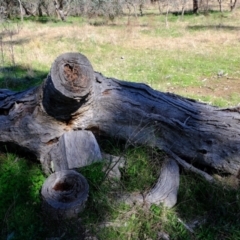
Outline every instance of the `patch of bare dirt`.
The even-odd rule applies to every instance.
[[[224,99],[231,99],[235,93],[236,97],[240,92],[240,79],[238,78],[233,78],[225,76],[221,77],[217,77],[208,79],[203,79],[202,81],[202,85],[200,86],[177,87],[172,87],[168,89],[168,91],[178,93],[176,94],[182,95],[201,96],[205,96],[205,97],[209,96],[216,97],[220,97]],[[239,94],[239,98],[240,100],[240,96]]]

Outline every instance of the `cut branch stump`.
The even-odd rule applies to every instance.
[[[79,173],[73,170],[61,170],[63,171],[56,172],[52,174],[48,177],[44,183],[41,191],[42,199],[42,207],[45,214],[50,217],[54,219],[59,220],[70,218],[76,218],[80,212],[84,209],[85,203],[88,197],[89,186],[85,178]]]

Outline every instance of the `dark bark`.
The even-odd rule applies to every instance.
[[[198,13],[199,6],[198,1],[199,0],[193,0],[193,13],[196,13],[194,14]]]
[[[219,6],[219,11],[222,12],[222,0],[218,0]]]
[[[40,160],[45,170],[51,169],[51,160],[56,164],[56,156],[64,154],[68,157],[59,158],[63,168],[69,168],[69,159],[74,159],[68,151],[63,151],[61,146],[66,146],[64,140],[67,134],[80,143],[81,138],[77,131],[90,131],[98,137],[107,136],[125,140],[129,144],[136,145],[140,144],[159,148],[185,168],[201,174],[208,180],[213,181],[212,177],[197,169],[196,166],[203,165],[210,167],[222,172],[239,176],[240,162],[240,107],[222,109],[173,94],[156,91],[144,84],[127,82],[105,77],[101,74],[93,71],[91,64],[83,55],[76,53],[67,53],[58,57],[52,66],[50,73],[41,86],[17,93],[4,89],[0,89],[0,142],[4,144],[11,143],[31,152]],[[80,158],[75,162],[71,162],[72,166],[91,164]],[[98,157],[98,147],[95,143],[96,148],[94,162]],[[68,161],[68,166],[64,165]]]
[[[237,0],[230,0],[230,11],[233,11],[234,10],[236,6]]]
[[[41,9],[41,4],[39,4],[38,7],[38,16],[41,17],[43,16],[42,7]]]

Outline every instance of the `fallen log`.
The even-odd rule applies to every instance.
[[[232,174],[238,177],[240,173],[240,107],[222,109],[173,94],[156,91],[143,83],[133,83],[105,77],[101,73],[95,72],[87,58],[79,53],[67,53],[58,57],[53,64],[50,73],[41,85],[21,92],[15,92],[5,89],[0,89],[0,144],[11,144],[34,154],[40,161],[46,172],[51,172],[51,166],[56,160],[53,156],[58,156],[60,148],[63,168],[68,169],[72,165],[77,168],[76,162],[81,165],[91,164],[97,157],[89,161],[80,159],[72,164],[69,159],[73,159],[69,155],[71,151],[62,151],[64,143],[64,134],[76,136],[76,131],[89,131],[99,137],[103,136],[121,139],[132,145],[145,145],[158,148],[166,153],[170,158],[175,159],[177,163],[188,169],[199,173],[208,180],[212,181],[212,177],[197,168],[200,164],[222,172]],[[69,163],[64,166],[64,161]],[[94,156],[100,156],[97,152]]]

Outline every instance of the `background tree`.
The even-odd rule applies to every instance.
[[[230,11],[233,11],[235,8],[237,4],[237,0],[230,0]]]

